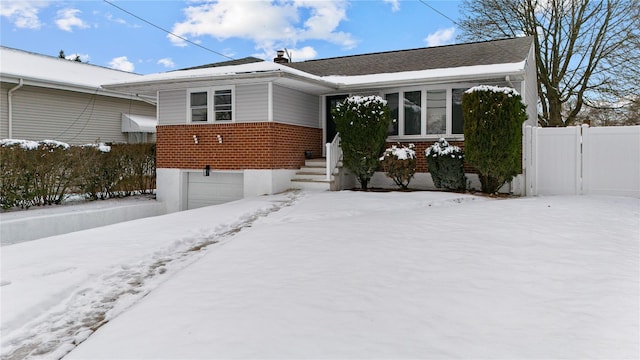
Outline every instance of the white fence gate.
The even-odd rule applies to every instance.
[[[526,177],[526,195],[596,194],[619,195],[640,197],[640,126],[616,127],[582,127],[550,128],[541,128],[527,127],[525,131]]]

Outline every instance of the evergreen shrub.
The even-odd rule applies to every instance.
[[[344,166],[353,171],[363,189],[367,189],[369,181],[379,166],[379,159],[386,143],[387,131],[390,119],[389,110],[384,99],[378,96],[352,96],[337,105],[332,112],[337,131],[340,135],[340,142],[343,153],[343,160]]]
[[[444,138],[441,138],[425,150],[425,154],[430,175],[436,188],[454,191],[465,191],[467,181],[464,170],[464,152],[457,146],[450,145]]]
[[[408,146],[400,145],[387,148],[380,159],[382,168],[387,176],[393,180],[395,184],[404,190],[408,189],[408,186],[416,171],[416,159],[414,147],[414,144],[409,144]]]
[[[526,106],[522,102],[521,96],[512,88],[489,86],[475,86],[466,91],[462,99],[462,104],[464,120],[465,154],[467,162],[478,170],[482,191],[491,194],[496,193],[504,184],[512,180],[521,170],[522,123],[527,119]]]

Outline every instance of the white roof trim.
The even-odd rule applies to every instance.
[[[171,87],[179,83],[189,83],[199,81],[243,81],[260,78],[286,78],[295,81],[312,84],[319,89],[326,91],[344,89],[397,86],[407,83],[424,82],[429,83],[500,77],[507,75],[524,74],[526,61],[521,62],[436,69],[413,71],[399,72],[352,76],[317,76],[283,65],[270,62],[261,62],[238,65],[196,69],[146,75],[130,81],[102,85],[108,89],[150,91]]]
[[[121,121],[122,132],[126,133],[133,132],[152,133],[156,133],[156,127],[158,123],[157,119],[154,117],[139,115],[135,115],[122,113],[122,123]]]

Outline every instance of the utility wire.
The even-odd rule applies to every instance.
[[[231,57],[196,43],[189,40],[188,39],[176,34],[142,18],[123,8],[118,6],[111,2],[107,0],[102,0],[106,3],[134,17],[141,21],[142,21],[160,30],[198,47],[226,58],[232,60],[236,60]]]
[[[419,0],[422,4],[428,7],[432,10],[444,17],[453,23],[454,25],[459,26],[459,24],[454,20],[442,12],[438,10],[424,0]]]

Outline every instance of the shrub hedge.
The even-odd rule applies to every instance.
[[[152,193],[155,188],[155,144],[116,144],[109,146],[102,144],[79,146],[70,146],[64,143],[47,140],[38,142],[19,140],[0,140],[0,206],[4,209],[16,207],[27,209],[33,206],[59,204],[70,194],[82,194],[92,200],[126,196],[142,193]]]

